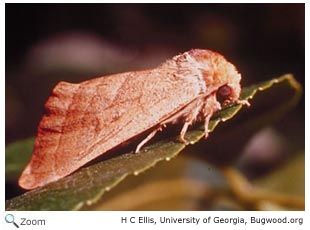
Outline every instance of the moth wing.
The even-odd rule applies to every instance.
[[[23,172],[19,180],[20,186],[29,189],[44,185],[49,182],[54,181],[71,173],[91,160],[124,142],[155,126],[190,102],[199,95],[200,89],[198,83],[184,78],[178,78],[173,74],[150,70],[151,71],[131,72],[94,79],[77,84],[61,82],[56,86],[46,104],[46,112],[40,123],[32,157],[30,162]]]

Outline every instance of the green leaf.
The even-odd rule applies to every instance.
[[[26,165],[29,160],[31,156],[32,150],[33,150],[34,138],[29,138],[24,140],[16,142],[11,144],[6,147],[5,162],[5,170],[6,180],[16,181],[21,172]]]
[[[105,192],[109,191],[124,179],[130,175],[137,175],[153,166],[161,161],[169,160],[179,154],[186,146],[175,139],[168,138],[144,148],[138,153],[129,152],[100,162],[81,169],[78,171],[66,177],[42,187],[25,193],[6,202],[6,210],[77,210],[97,202]],[[291,91],[290,98],[277,105],[279,112],[283,113],[296,103],[300,96],[301,92],[301,88],[298,82],[289,74],[262,83],[247,87],[242,90],[241,99],[250,100],[260,91],[268,91],[276,85],[284,85],[285,92]],[[19,175],[25,164],[30,152],[30,148],[25,146],[30,146],[31,140],[26,140],[9,145],[6,149],[6,177],[15,178]],[[239,104],[237,105],[230,105],[224,108],[213,116],[209,125],[209,129],[212,133],[219,123],[230,119],[236,115],[243,106]],[[192,145],[204,137],[204,132],[200,129],[187,132],[186,138]],[[248,109],[252,109],[253,105]],[[24,154],[22,158],[19,157]]]

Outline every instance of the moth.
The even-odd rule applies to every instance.
[[[241,77],[234,65],[229,62],[220,54],[209,50],[195,49],[176,56],[154,69],[121,73],[89,80],[76,84],[61,82],[56,85],[45,105],[46,111],[39,124],[32,157],[19,179],[19,185],[26,189],[32,189],[57,180],[68,175],[95,158],[139,135],[148,131],[149,133],[136,149],[136,153],[159,131],[169,124],[181,123],[183,126],[180,132],[180,140],[186,144],[185,135],[190,125],[197,121],[204,121],[205,136],[208,137],[208,126],[211,116],[225,105],[232,102],[236,103],[249,104],[239,99],[241,88],[240,83]]]

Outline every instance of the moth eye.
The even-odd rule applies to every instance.
[[[231,87],[227,85],[224,85],[222,86],[217,90],[216,95],[217,100],[222,104],[226,104],[230,102],[232,93],[232,91]]]

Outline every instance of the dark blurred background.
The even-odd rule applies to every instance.
[[[242,82],[246,85],[275,77],[285,73],[293,73],[298,80],[304,85],[305,53],[305,38],[304,34],[305,26],[304,4],[6,4],[6,82],[6,143],[30,136],[35,135],[37,126],[44,109],[43,105],[47,99],[51,90],[59,80],[63,80],[71,82],[78,82],[98,76],[125,71],[135,70],[155,67],[167,59],[175,55],[193,48],[211,49],[220,52],[229,60],[237,66],[243,77]],[[304,119],[304,99],[299,108],[301,123]]]

